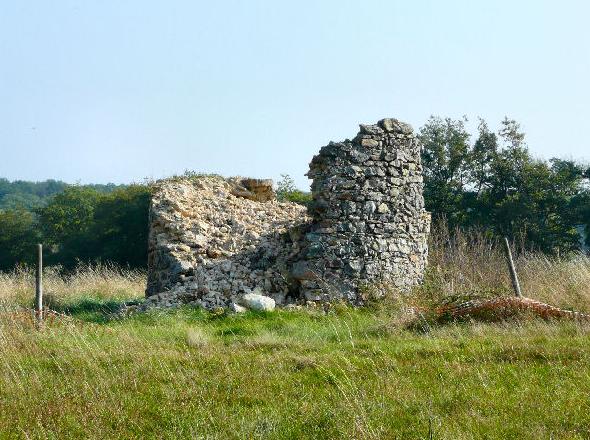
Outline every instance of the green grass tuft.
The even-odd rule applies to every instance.
[[[283,439],[287,438],[362,439],[590,438],[590,327],[574,322],[544,322],[532,318],[492,323],[471,322],[408,326],[408,305],[430,305],[458,298],[508,293],[509,282],[499,253],[485,246],[467,248],[458,242],[444,251],[434,246],[426,284],[408,296],[395,294],[363,310],[337,304],[330,308],[220,315],[194,309],[156,310],[114,319],[112,313],[124,301],[142,299],[145,275],[108,268],[87,268],[65,278],[51,272],[45,274],[53,308],[71,317],[54,316],[39,330],[35,329],[30,311],[23,311],[31,302],[33,273],[24,271],[0,275],[0,438],[132,438]],[[534,254],[516,260],[527,296],[589,312],[590,308],[590,262],[583,255],[554,261]]]

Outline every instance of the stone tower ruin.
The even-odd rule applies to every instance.
[[[359,134],[352,140],[327,145],[313,158],[307,176],[313,179],[312,187],[313,203],[311,210],[312,223],[304,237],[300,260],[294,266],[294,276],[300,281],[302,293],[308,300],[331,300],[341,298],[353,303],[359,303],[363,300],[361,292],[363,286],[377,286],[384,282],[404,291],[422,281],[427,259],[427,240],[430,224],[430,215],[424,209],[422,168],[420,155],[421,146],[410,125],[394,119],[383,119],[375,125],[361,125]]]
[[[293,203],[276,201],[269,182],[252,179],[224,179],[218,176],[164,181],[156,185],[150,210],[150,237],[148,247],[148,272],[147,305],[172,306],[186,303],[207,308],[228,307],[243,295],[254,291],[274,298],[278,304],[309,301],[347,301],[355,305],[364,303],[366,289],[385,287],[403,291],[421,282],[426,264],[430,215],[425,211],[422,189],[421,145],[409,125],[394,119],[384,119],[373,125],[362,125],[355,139],[326,145],[311,161],[308,175],[312,180],[313,201],[309,209]]]

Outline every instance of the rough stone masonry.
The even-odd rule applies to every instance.
[[[154,305],[166,307],[189,304],[211,309],[225,307],[238,302],[243,295],[255,291],[271,296],[280,304],[286,303],[286,296],[292,296],[288,260],[293,252],[293,244],[289,237],[289,230],[307,219],[305,207],[291,203],[281,203],[274,200],[272,181],[251,179],[224,179],[218,176],[203,176],[196,178],[174,179],[157,183],[151,200],[148,263],[147,306]]]
[[[373,125],[361,125],[359,134],[353,140],[328,144],[313,158],[307,176],[313,179],[312,187],[313,201],[311,212],[313,221],[304,238],[299,260],[294,265],[293,273],[300,281],[301,291],[307,299],[329,301],[340,297],[354,303],[363,303],[363,287],[377,287],[386,283],[404,291],[421,281],[427,261],[427,237],[430,225],[430,215],[424,209],[422,170],[420,154],[421,146],[410,125],[394,119],[384,119]]]
[[[421,147],[410,126],[395,119],[384,119],[373,125],[363,125],[355,139],[327,145],[313,158],[308,175],[312,180],[312,203],[308,213],[302,205],[275,201],[271,181],[210,176],[162,181],[156,187],[151,202],[148,268],[147,306],[174,306],[186,303],[208,308],[229,307],[247,293],[256,292],[272,297],[279,305],[300,302],[345,300],[353,304],[363,304],[367,287],[393,286],[402,291],[421,282],[426,264],[430,217],[424,208],[420,154]]]

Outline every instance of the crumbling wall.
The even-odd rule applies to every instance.
[[[363,303],[362,286],[384,283],[406,290],[422,280],[427,258],[427,237],[430,225],[430,215],[424,210],[422,170],[420,154],[421,146],[410,125],[394,119],[384,119],[373,125],[361,125],[361,130],[353,140],[328,144],[312,160],[307,176],[312,179],[313,206],[311,210],[313,222],[304,237],[299,261],[293,266],[293,276],[300,281],[302,294],[309,300],[332,300],[341,298],[353,303]]]
[[[281,305],[290,293],[291,285],[287,260],[293,251],[293,245],[288,232],[290,228],[307,220],[305,207],[291,203],[280,203],[275,200],[271,180],[243,179],[225,179],[215,176],[204,176],[198,178],[163,181],[154,189],[150,209],[150,228],[148,248],[148,283],[146,293],[148,305],[171,306],[190,304],[207,308],[227,307],[241,296],[254,290],[272,297]]]
[[[374,125],[361,125],[360,133],[352,140],[327,145],[313,158],[307,175],[312,179],[313,204],[308,215],[305,207],[292,203],[280,203],[275,200],[271,181],[252,179],[225,179],[213,176],[160,182],[154,193],[150,211],[147,305],[171,306],[186,303],[208,308],[227,307],[252,291],[272,297],[279,304],[308,300],[319,301],[345,300],[354,304],[363,304],[364,286],[378,286],[384,283],[404,291],[422,280],[427,258],[427,237],[431,218],[424,208],[420,154],[421,147],[410,126],[394,119],[385,119]]]

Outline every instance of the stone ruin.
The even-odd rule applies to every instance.
[[[299,277],[303,293],[308,299],[329,301],[334,298],[343,298],[355,304],[363,300],[359,287],[386,283],[404,291],[421,281],[426,264],[427,254],[427,238],[431,218],[424,208],[422,170],[420,157],[421,147],[410,125],[391,119],[384,119],[376,125],[361,125],[359,134],[351,141],[328,144],[312,160],[307,176],[313,179],[312,187],[313,201],[311,213],[313,219],[309,231],[305,234],[300,259],[294,266],[294,274]]]
[[[210,309],[229,306],[245,294],[257,290],[273,297],[277,303],[284,303],[291,292],[290,278],[287,260],[292,257],[293,245],[289,237],[289,230],[308,220],[305,207],[297,204],[276,202],[272,189],[272,181],[249,179],[224,179],[218,176],[201,177],[160,182],[153,193],[150,210],[150,227],[148,249],[148,280],[146,292],[147,302],[167,307],[185,303]]]
[[[363,304],[368,290],[383,292],[385,288],[405,291],[422,281],[427,259],[427,240],[431,216],[425,211],[422,190],[421,146],[410,125],[394,119],[384,119],[373,125],[361,125],[359,134],[352,140],[327,145],[313,158],[307,176],[311,178],[313,200],[309,209],[294,203],[277,201],[272,190],[272,181],[240,178],[225,179],[218,176],[165,180],[156,185],[151,204],[148,255],[148,280],[146,305],[169,306],[189,304],[211,309],[231,306],[251,291],[271,297],[280,305],[310,301],[330,302],[344,300],[353,304]]]

